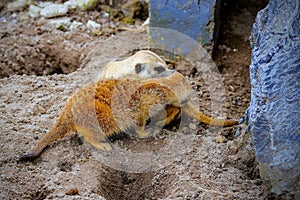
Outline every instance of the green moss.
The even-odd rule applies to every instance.
[[[113,17],[113,16],[117,15],[118,11],[117,10],[110,7],[111,6],[104,5],[100,5],[101,10],[109,14],[109,16]]]
[[[97,30],[93,30],[92,32],[93,36],[99,36],[103,35],[103,31]]]
[[[127,24],[134,25],[135,24],[135,20],[134,19],[125,17],[125,18],[122,19],[122,24]]]
[[[76,8],[75,9],[84,11],[91,10],[95,9],[98,4],[98,0],[90,0],[86,1],[82,0],[80,1],[74,1],[74,2],[76,6]]]
[[[69,30],[63,25],[59,25],[55,27],[57,28],[55,29],[65,32]]]
[[[98,1],[99,0],[90,0],[87,2],[86,9],[89,10],[95,9],[96,5],[97,7]]]

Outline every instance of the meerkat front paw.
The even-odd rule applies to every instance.
[[[151,133],[151,131],[150,130],[146,130],[145,131],[144,126],[136,126],[135,129],[136,132],[139,137],[140,138],[144,138],[148,137]]]

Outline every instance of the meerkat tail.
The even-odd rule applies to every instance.
[[[219,119],[215,119],[208,116],[199,111],[198,109],[189,102],[187,102],[187,104],[182,107],[183,112],[185,113],[191,117],[196,119],[200,122],[210,125],[217,126],[221,126],[226,127],[236,125],[238,124],[238,122],[237,120],[233,120],[223,119],[225,120]]]
[[[71,108],[71,101],[68,101],[67,104],[63,110],[63,111],[57,120],[55,124],[48,133],[43,136],[38,142],[35,146],[32,152],[27,154],[21,155],[19,156],[19,160],[22,161],[28,161],[33,160],[38,157],[49,144],[63,137],[68,133],[71,131],[75,131],[75,125],[73,121],[72,113]]]

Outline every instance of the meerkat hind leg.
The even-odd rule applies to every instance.
[[[174,120],[175,120],[178,115],[179,115],[181,111],[180,108],[176,107],[172,105],[168,105],[166,108],[166,114],[161,114],[158,118],[156,123],[155,121],[155,125],[162,128],[168,125]],[[135,130],[138,135],[140,138],[144,138],[150,135],[151,133],[151,128],[150,130],[146,130],[145,127],[145,125],[140,125],[142,126],[135,126]]]
[[[176,119],[176,117],[180,114],[181,110],[181,109],[175,106],[171,105],[167,105],[166,107],[166,111],[167,117],[163,119],[159,119],[161,120],[157,123],[158,126],[163,127],[169,125],[172,121]]]
[[[76,130],[80,133],[79,134],[83,136],[86,141],[98,149],[105,151],[110,151],[112,150],[112,146],[107,142],[106,137],[103,132],[97,132],[89,129],[85,127],[80,126],[76,126]]]

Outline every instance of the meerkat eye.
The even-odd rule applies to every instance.
[[[135,65],[135,70],[138,75],[141,71],[143,71],[145,67],[142,63],[139,63]]]
[[[146,126],[150,124],[151,123],[151,119],[149,117],[146,121]]]
[[[159,73],[161,73],[165,71],[166,69],[165,68],[160,66],[161,67],[156,67],[153,69]]]

